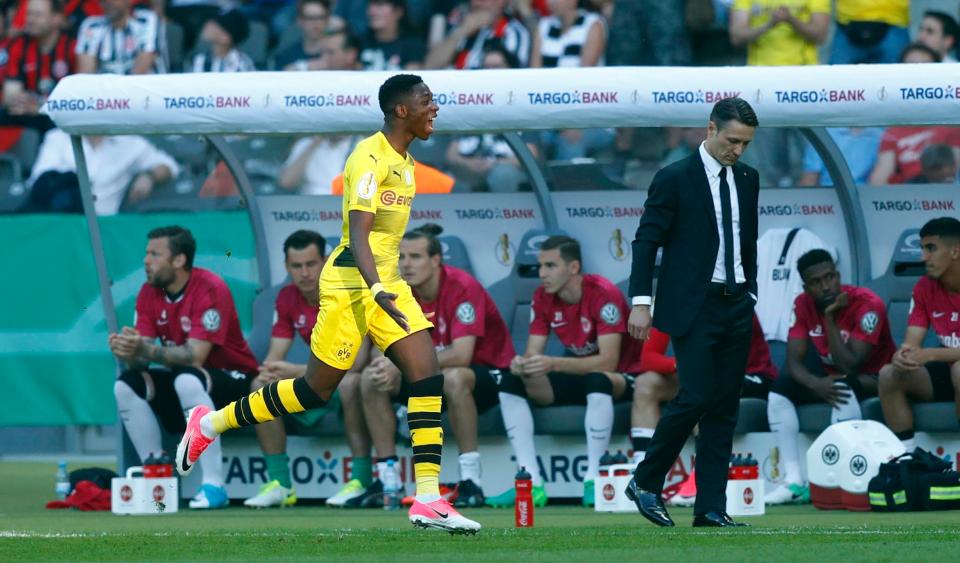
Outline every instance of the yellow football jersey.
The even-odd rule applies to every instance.
[[[399,244],[406,230],[415,193],[414,160],[409,154],[404,158],[391,146],[382,131],[359,142],[347,160],[344,171],[342,236],[340,242],[325,264],[320,281],[320,289],[363,289],[367,287],[361,277],[349,245],[349,212],[357,210],[376,214],[369,240],[380,279],[384,284],[401,280],[399,270]]]

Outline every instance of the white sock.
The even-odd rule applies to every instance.
[[[916,449],[915,436],[905,440],[901,440],[902,443],[907,453],[911,453]]]
[[[152,454],[159,454],[162,449],[161,431],[157,419],[148,402],[136,394],[127,383],[117,380],[114,386],[114,392],[121,420],[140,459],[141,463]]]
[[[481,481],[481,459],[478,451],[460,453],[459,457],[460,477],[461,481],[471,480],[475,484],[479,486]]]
[[[774,435],[776,443],[780,451],[780,458],[784,471],[785,476],[784,483],[791,484],[802,484],[802,479],[799,462],[798,440],[799,428],[799,421],[795,405],[785,396],[771,392],[768,396],[768,420],[770,428]]]
[[[587,440],[587,449],[588,465],[584,480],[594,480],[598,472],[599,460],[609,446],[614,418],[613,397],[608,393],[589,393],[586,397],[586,412],[584,421]]]
[[[634,464],[638,464],[645,459],[645,451],[634,451],[630,461]]]
[[[211,411],[201,418],[199,425],[202,435],[209,439],[215,439],[219,434],[215,431],[212,420],[212,415],[217,411]]]
[[[645,457],[645,452],[654,434],[655,428],[635,427],[631,427],[630,432],[631,446],[634,451],[634,459],[636,459],[638,451],[640,454],[640,461]]]
[[[532,478],[532,486],[542,486],[543,482],[537,462],[537,458],[534,441],[534,426],[532,412],[526,399],[517,395],[500,392],[499,397],[502,414],[507,435],[514,453],[518,467],[524,467]]]
[[[192,408],[202,404],[214,409],[212,400],[203,385],[195,375],[189,374],[179,374],[174,380],[174,387],[181,404],[185,417]],[[220,440],[214,440],[200,458],[198,462],[202,473],[202,483],[219,487],[223,487],[223,465],[221,445]]]
[[[859,403],[852,389],[845,383],[835,381],[834,386],[844,391],[849,397],[848,402],[837,406],[831,409],[831,424],[851,420],[862,420],[862,413]]]

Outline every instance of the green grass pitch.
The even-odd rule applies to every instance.
[[[42,505],[53,497],[54,463],[0,462],[0,561],[40,560],[91,561],[196,561],[200,560],[275,561],[318,559],[389,561],[587,561],[592,563],[631,561],[670,561],[676,563],[732,561],[955,561],[960,560],[960,511],[894,515],[818,511],[811,507],[774,507],[765,516],[746,519],[752,526],[731,531],[690,528],[691,509],[671,509],[678,528],[657,529],[635,514],[597,514],[581,507],[561,506],[537,509],[535,529],[514,530],[512,510],[477,509],[465,512],[485,526],[476,537],[451,536],[442,532],[414,530],[403,512],[333,510],[311,505],[282,510],[255,511],[237,507],[211,512],[183,511],[177,514],[153,516],[116,516],[112,514],[45,510]]]

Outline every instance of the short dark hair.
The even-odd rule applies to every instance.
[[[553,235],[546,239],[542,244],[540,248],[541,251],[558,250],[564,261],[569,263],[575,260],[582,264],[581,250],[580,243],[575,239],[571,237],[563,235]]]
[[[318,233],[314,231],[301,229],[296,231],[287,237],[283,244],[284,257],[286,258],[290,249],[299,250],[303,250],[312,244],[316,246],[322,258],[326,255],[326,240]]]
[[[492,42],[485,47],[483,51],[483,60],[485,60],[486,56],[491,53],[496,53],[501,55],[504,59],[508,67],[512,69],[520,68],[522,66],[519,59],[516,54],[510,51],[504,46],[503,42],[498,39],[498,40]]]
[[[920,156],[921,166],[923,171],[939,170],[945,167],[951,167],[956,165],[956,161],[954,151],[949,145],[943,144],[932,144],[924,148]]]
[[[819,249],[813,249],[803,254],[797,261],[797,270],[801,277],[801,279],[805,281],[805,273],[810,267],[824,263],[835,264],[832,255],[826,250],[817,248]]]
[[[411,74],[397,74],[387,79],[382,85],[379,90],[379,105],[385,116],[392,116],[395,107],[403,98],[412,94],[414,88],[424,82],[420,76]]]
[[[353,32],[349,26],[345,26],[327,30],[324,35],[327,37],[342,36],[343,38],[343,43],[342,48],[345,50],[354,50],[358,55],[362,49],[363,45],[359,37]]]
[[[757,128],[759,124],[757,117],[753,109],[747,101],[738,97],[731,97],[722,99],[715,104],[710,115],[710,121],[716,124],[718,129],[723,129],[729,121],[737,121],[747,126]]]
[[[918,51],[926,54],[931,57],[933,61],[938,63],[942,61],[941,55],[928,46],[921,43],[911,43],[905,47],[900,56],[899,62],[903,63],[911,52]]]
[[[921,238],[936,236],[943,238],[955,239],[960,240],[960,220],[952,217],[941,217],[930,220],[921,228],[920,233]]]
[[[185,269],[190,270],[192,267],[196,252],[196,242],[191,232],[187,229],[180,226],[173,225],[152,229],[147,235],[148,240],[153,240],[161,238],[167,238],[172,259],[178,255],[182,254],[186,257]]]
[[[942,31],[944,35],[953,37],[955,41],[960,33],[956,19],[947,13],[939,10],[928,10],[923,14],[923,18],[929,18],[938,20],[942,27]]]
[[[428,255],[432,257],[438,255],[442,255],[442,245],[438,237],[443,232],[443,228],[439,225],[432,223],[427,223],[405,233],[402,239],[409,241],[423,239],[427,239],[427,249]]]

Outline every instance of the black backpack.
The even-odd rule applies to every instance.
[[[881,465],[878,474],[869,481],[868,488],[870,505],[874,511],[895,512],[960,509],[960,473],[953,471],[951,463],[940,458],[918,447],[912,452],[905,453]]]

